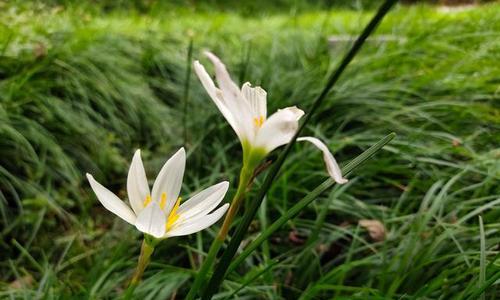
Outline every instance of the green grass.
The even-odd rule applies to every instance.
[[[307,110],[329,71],[334,68],[349,45],[327,46],[326,37],[336,34],[357,34],[370,17],[371,11],[297,9],[248,16],[235,10],[192,9],[189,5],[147,14],[127,10],[89,11],[77,5],[60,8],[40,5],[3,3],[0,18],[0,298],[23,299],[114,298],[121,293],[134,268],[140,245],[140,234],[100,206],[83,178],[86,171],[95,174],[101,182],[123,195],[127,168],[135,147],[143,149],[146,168],[151,179],[167,157],[183,144],[184,83],[189,31],[194,32],[194,58],[204,60],[200,50],[211,49],[227,63],[234,77],[263,86],[268,92],[270,111],[293,104]],[[499,104],[500,64],[500,5],[492,4],[449,14],[427,6],[397,7],[383,22],[375,34],[391,34],[407,38],[405,43],[367,44],[357,56],[305,132],[325,139],[343,165],[388,133],[395,130],[397,138],[378,155],[353,174],[347,187],[335,188],[320,197],[284,226],[227,277],[217,299],[239,297],[243,299],[404,299],[477,299],[483,290],[485,300],[498,298],[500,266],[498,257],[500,206],[500,109]],[[188,155],[184,196],[227,178],[235,189],[241,154],[237,139],[193,76],[187,117]],[[183,298],[189,287],[192,274],[215,234],[216,227],[197,235],[161,242],[136,296],[146,299]],[[249,242],[326,178],[320,154],[307,145],[297,145],[268,195],[245,243]],[[388,231],[385,242],[374,242],[357,222],[361,219],[380,219]],[[478,216],[482,216],[485,230],[480,230]]]

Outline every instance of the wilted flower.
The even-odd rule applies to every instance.
[[[151,194],[139,150],[135,152],[128,174],[127,183],[127,189],[130,206],[121,200],[113,193],[96,181],[91,174],[86,174],[90,184],[98,199],[104,207],[135,227],[142,232],[157,238],[163,238],[186,235],[203,230],[218,221],[228,209],[229,204],[225,204],[218,209],[211,213],[223,199],[228,189],[229,183],[225,181],[210,187],[200,192],[182,204],[179,195],[181,189],[185,166],[186,155],[184,148],[180,148],[163,166],[154,183]]]
[[[204,52],[214,65],[218,88],[214,83],[210,76],[198,61],[194,61],[194,69],[204,87],[218,108],[236,133],[243,147],[244,161],[251,165],[255,165],[269,153],[278,147],[289,143],[297,131],[299,126],[298,121],[305,114],[302,110],[294,106],[281,109],[267,118],[267,92],[260,87],[251,87],[250,83],[244,83],[241,89],[233,82],[224,64],[213,54],[209,52]],[[296,140],[310,142],[322,151],[329,175],[338,183],[344,183],[348,180],[343,178],[340,170],[333,156],[323,142],[313,137],[301,137]]]

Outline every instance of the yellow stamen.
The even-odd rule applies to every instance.
[[[260,128],[260,126],[261,128],[264,122],[264,117],[262,116],[258,116],[260,117],[254,117],[254,124],[255,126]]]
[[[144,199],[143,206],[146,207],[151,201],[151,196],[149,195],[147,195],[145,201]]]
[[[180,215],[177,212],[178,209],[180,205],[181,199],[181,197],[179,197],[176,202],[169,215],[167,220],[166,229],[167,231],[171,229],[175,222],[179,219]]]
[[[160,208],[163,210],[166,204],[167,196],[166,198],[166,193],[162,193],[161,196],[160,204]]]

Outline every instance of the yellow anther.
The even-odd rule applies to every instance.
[[[181,197],[179,197],[176,202],[169,215],[167,219],[166,229],[167,231],[171,229],[175,222],[179,219],[180,215],[177,212],[178,209],[180,205],[181,199]]]
[[[149,195],[147,195],[145,201],[144,199],[143,206],[146,207],[151,201],[151,196]]]
[[[264,122],[264,117],[262,116],[258,117],[254,117],[254,124],[255,126],[260,128],[260,126],[261,128]]]
[[[167,196],[166,198],[166,193],[162,193],[161,196],[160,204],[160,208],[163,210],[166,204]]]

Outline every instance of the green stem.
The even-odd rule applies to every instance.
[[[150,258],[154,250],[155,246],[153,242],[149,242],[146,236],[142,243],[141,250],[137,266],[133,276],[127,289],[125,294],[124,299],[127,300],[131,299],[135,289],[141,280],[144,272],[150,261]]]
[[[237,191],[232,200],[228,211],[226,214],[223,224],[211,246],[203,263],[198,272],[186,298],[186,300],[193,300],[204,283],[208,273],[211,269],[213,265],[218,252],[222,246],[237,213],[245,197],[247,188],[252,178],[253,173],[253,169],[244,165],[240,173],[239,183]]]
[[[217,239],[223,242],[227,236],[228,232],[233,221],[245,197],[246,191],[251,179],[253,174],[253,170],[251,170],[244,165],[240,173],[240,178],[238,188],[236,193],[227,212],[222,226],[216,238]]]

